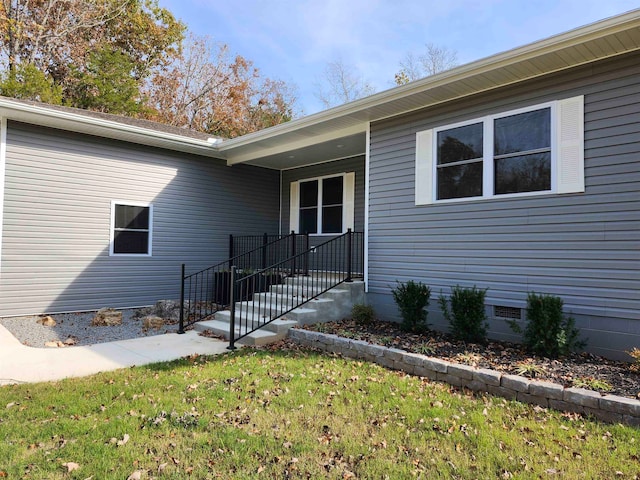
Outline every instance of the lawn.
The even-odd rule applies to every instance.
[[[0,387],[0,478],[64,479],[291,478],[640,478],[640,429],[604,424],[484,395],[461,391],[445,385],[381,368],[377,365],[297,350],[272,351],[247,349],[211,358],[197,357],[53,383]]]

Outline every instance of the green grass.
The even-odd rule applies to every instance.
[[[0,387],[0,478],[65,479],[125,479],[135,472],[141,478],[173,479],[244,478],[550,478],[632,478],[640,476],[640,429],[594,422],[484,395],[473,394],[366,363],[301,351],[278,352],[242,350],[216,357],[198,357],[53,383]]]

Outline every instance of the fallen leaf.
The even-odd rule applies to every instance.
[[[64,463],[62,466],[66,468],[69,473],[74,471],[80,468],[80,465],[74,462],[66,462],[68,463]]]
[[[123,439],[116,442],[118,446],[123,446],[129,441],[130,437],[128,434],[124,434]]]
[[[142,471],[136,470],[126,479],[129,480],[140,480],[142,476]]]

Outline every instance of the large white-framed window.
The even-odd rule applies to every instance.
[[[351,172],[299,180],[290,184],[290,230],[300,233],[307,233],[313,235],[332,235],[344,233],[349,228],[353,229],[354,221],[355,172]]]
[[[492,198],[547,194],[584,192],[584,96],[578,96],[487,116],[419,132],[416,136],[416,205]]]
[[[153,205],[149,203],[145,203],[126,201],[111,201],[110,256],[124,255],[129,256],[152,256],[152,249],[153,211]]]

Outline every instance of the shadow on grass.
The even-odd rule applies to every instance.
[[[311,358],[330,357],[335,356],[330,353],[301,349],[269,349],[247,348],[240,348],[234,351],[229,351],[216,355],[199,355],[197,354],[184,357],[172,361],[155,363],[141,366],[135,368],[146,370],[153,372],[165,372],[181,368],[192,367],[196,365],[218,365],[223,364],[232,358],[242,358],[253,357],[264,358],[268,357],[273,358]]]

